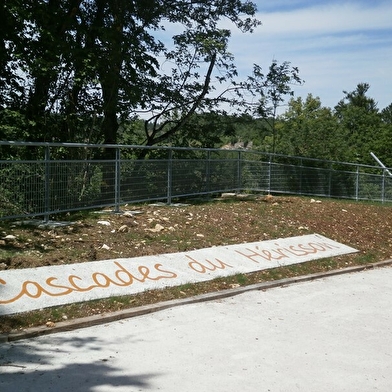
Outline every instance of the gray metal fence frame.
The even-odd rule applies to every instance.
[[[122,205],[143,202],[161,201],[170,204],[176,199],[231,192],[250,192],[299,195],[385,202],[392,202],[392,179],[388,168],[266,153],[250,150],[236,150],[146,146],[67,143],[52,143],[0,141],[0,149],[7,148],[15,152],[14,156],[18,156],[18,149],[29,149],[32,159],[0,159],[0,219],[15,219],[40,216],[46,221],[56,214],[86,209],[109,207],[115,212],[119,212]],[[110,158],[95,157],[94,151],[112,151]],[[149,156],[139,160],[140,155]],[[8,150],[7,157],[12,156]]]

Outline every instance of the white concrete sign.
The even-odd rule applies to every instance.
[[[317,234],[289,238],[202,249],[187,252],[89,262],[74,264],[14,270],[0,271],[0,315],[13,314],[42,308],[115,296],[129,295],[152,289],[157,289],[213,279],[218,277],[257,271],[355,252],[357,250]]]

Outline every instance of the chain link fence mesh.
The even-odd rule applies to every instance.
[[[130,146],[0,142],[0,148],[7,147],[7,159],[0,159],[0,219],[20,218],[42,216],[47,219],[56,214],[85,209],[108,207],[117,212],[122,204],[131,203],[161,201],[169,204],[177,199],[226,192],[246,192],[301,195],[387,202],[392,201],[392,179],[387,169],[380,167],[269,154],[254,151],[240,150],[206,149]],[[103,158],[105,151],[109,151],[110,158]]]

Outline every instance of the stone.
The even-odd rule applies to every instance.
[[[105,226],[109,226],[112,224],[108,221],[102,220],[98,221],[97,220],[97,224]]]
[[[226,192],[228,193],[223,193],[221,194],[221,198],[234,198],[236,197],[236,193]]]
[[[162,225],[158,224],[156,224],[154,228],[150,229],[145,229],[146,231],[157,232],[163,231],[165,229]]]
[[[118,232],[123,233],[127,232],[129,231],[129,227],[126,225],[122,225],[118,230]]]

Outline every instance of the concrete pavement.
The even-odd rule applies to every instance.
[[[0,391],[79,391],[88,392],[117,391],[168,391],[172,392],[203,391],[226,392],[267,391],[358,392],[381,391],[388,392],[392,390],[392,266],[324,278],[266,290],[252,291],[228,298],[176,307],[137,317],[83,329],[8,343],[0,344]]]

